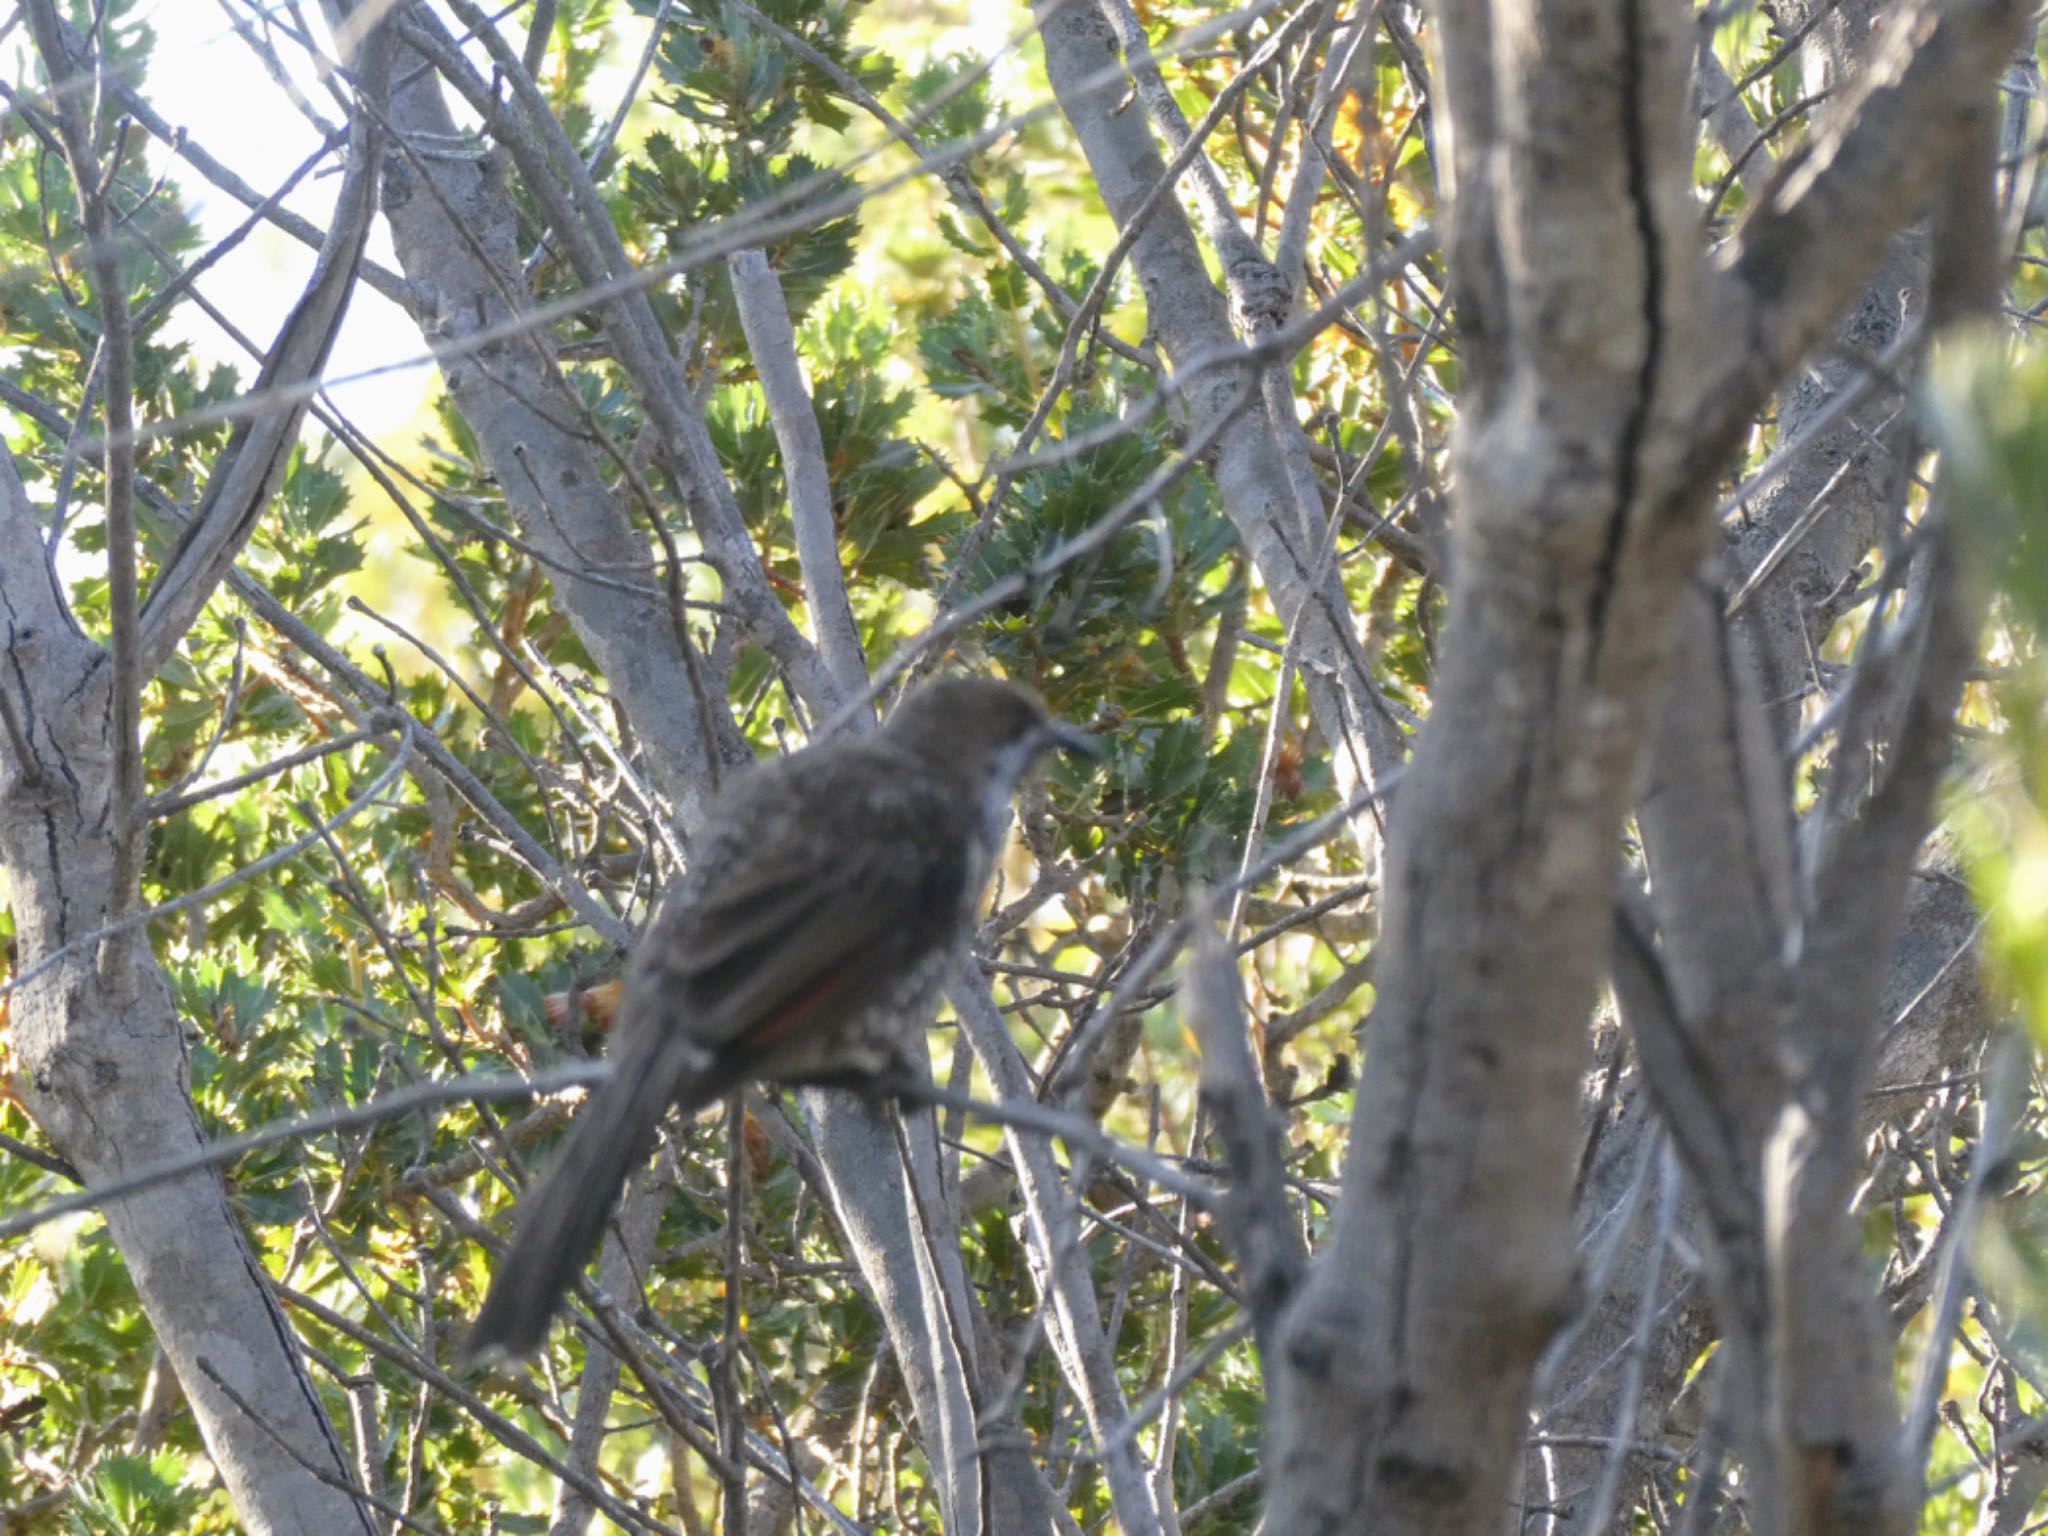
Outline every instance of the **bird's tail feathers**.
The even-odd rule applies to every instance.
[[[464,1364],[528,1355],[543,1341],[551,1316],[596,1247],[625,1179],[650,1151],[662,1118],[672,1103],[691,1111],[721,1096],[731,1085],[731,1075],[706,1062],[695,1043],[672,1036],[617,1054],[612,1076],[590,1096],[545,1174],[520,1198],[513,1241],[497,1266],[488,1295],[460,1350]],[[691,1059],[677,1059],[687,1047]]]

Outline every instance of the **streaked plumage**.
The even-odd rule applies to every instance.
[[[516,1235],[463,1349],[470,1359],[529,1352],[598,1239],[625,1176],[646,1156],[669,1106],[694,1111],[745,1081],[859,1083],[889,1072],[900,1052],[921,1039],[947,955],[975,915],[1020,776],[1049,748],[1087,741],[1049,719],[1030,693],[998,680],[958,676],[935,682],[905,700],[881,731],[809,747],[746,773],[708,811],[687,870],[636,950],[621,993],[611,1078],[592,1094],[547,1173],[520,1202]]]

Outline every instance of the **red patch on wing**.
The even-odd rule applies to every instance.
[[[842,963],[767,1017],[749,1033],[748,1038],[758,1045],[770,1044],[782,1038],[795,1026],[844,989],[853,976],[857,958]]]

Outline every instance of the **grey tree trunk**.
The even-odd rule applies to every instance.
[[[1873,70],[1820,133],[1810,176],[1762,206],[1711,264],[1691,207],[1690,38],[1672,8],[1449,0],[1436,10],[1453,166],[1453,273],[1468,352],[1460,437],[1452,618],[1428,721],[1395,804],[1372,1026],[1341,1204],[1266,1366],[1271,1398],[1268,1522],[1285,1531],[1490,1531],[1521,1467],[1524,1411],[1537,1358],[1573,1308],[1571,1218],[1586,1022],[1613,938],[1622,819],[1633,804],[1676,654],[1717,654],[1706,604],[1685,600],[1708,547],[1715,488],[1744,420],[1816,339],[1932,189],[1943,159],[1981,143],[1986,90],[2022,20],[2012,6],[1954,7],[1896,24],[1920,45]],[[1722,726],[1694,693],[1675,705],[1721,749],[1690,765],[1721,792],[1670,807],[1702,855],[1652,867],[1665,942],[1712,956],[1705,1003],[1683,954],[1645,929],[1617,982],[1649,1076],[1715,1233],[1715,1292],[1754,1496],[1750,1516],[1768,1530],[1898,1529],[1905,1466],[1890,1440],[1889,1378],[1872,1349],[1825,1350],[1821,1298],[1862,1294],[1846,1208],[1858,1085],[1868,1080],[1879,949],[1890,939],[1959,673],[1943,555],[1924,563],[1933,614],[1891,776],[1817,867],[1795,870],[1788,819],[1752,783],[1758,741],[1735,690]],[[1701,1007],[1766,1034],[1761,1056],[1728,1055],[1742,1082],[1699,1075]],[[1758,938],[1731,953],[1694,930],[1737,882]],[[1987,228],[1973,206],[1945,213],[1958,244],[1988,252]],[[1827,1105],[1809,1122],[1768,1069],[1780,1050],[1800,1095]],[[1737,859],[1706,817],[1726,802],[1738,820]],[[1786,975],[1782,936],[1797,922],[1810,947]],[[1957,179],[1989,197],[1988,157]],[[1980,302],[1964,269],[1953,314]],[[1776,1011],[1746,1013],[1733,999],[1783,999]]]
[[[10,1011],[25,1103],[58,1150],[94,1185],[195,1149],[203,1139],[186,1083],[184,1028],[135,911],[148,808],[141,803],[135,700],[230,568],[278,483],[305,412],[297,387],[320,372],[351,291],[372,206],[376,106],[388,61],[374,33],[359,56],[360,106],[349,141],[354,158],[310,284],[284,324],[258,376],[259,409],[238,423],[145,601],[136,596],[130,334],[94,137],[77,83],[93,78],[88,47],[45,0],[34,0],[28,21],[48,76],[59,85],[56,112],[84,207],[102,323],[107,522],[113,633],[104,647],[84,635],[60,590],[39,521],[11,459],[0,462],[0,866],[8,871],[20,962]],[[253,1532],[376,1530],[278,1300],[238,1227],[219,1174],[207,1169],[104,1206],[107,1224],[241,1518]]]
[[[185,1028],[147,943],[94,937],[117,910],[111,793],[114,767],[110,655],[77,629],[45,563],[39,524],[11,461],[0,455],[0,703],[8,728],[0,743],[0,863],[7,870],[23,975],[37,970],[11,997],[12,1036],[24,1100],[53,1144],[92,1185],[198,1148],[205,1138],[194,1112],[185,1070]],[[256,1533],[376,1532],[376,1525],[351,1493],[349,1463],[311,1381],[294,1334],[241,1232],[218,1173],[208,1169],[104,1205],[105,1220],[243,1522]]]

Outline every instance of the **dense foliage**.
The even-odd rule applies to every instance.
[[[900,0],[563,0],[550,6],[537,76],[649,282],[772,584],[801,623],[808,617],[777,445],[712,233],[761,220],[816,404],[848,590],[869,664],[966,662],[1027,681],[1109,745],[1102,765],[1061,765],[1029,799],[980,950],[1023,1056],[1046,1078],[1107,998],[1120,1008],[1086,1096],[1114,1132],[1177,1157],[1210,1157],[1171,974],[1150,975],[1148,949],[1194,890],[1226,883],[1343,803],[1345,789],[1301,698],[1298,656],[1200,465],[1163,477],[1187,431],[1128,273],[1101,274],[1113,237],[1050,96],[1021,8],[948,15]],[[618,956],[551,899],[517,850],[430,775],[403,775],[294,644],[223,587],[145,697],[145,789],[166,799],[291,759],[229,792],[166,808],[147,841],[146,904],[221,886],[150,927],[187,1026],[192,1099],[208,1133],[224,1135],[461,1070],[531,1068],[600,1048]],[[505,535],[504,491],[458,412],[436,391],[412,429],[372,441],[325,406],[240,563],[249,578],[376,678],[548,851],[632,926],[642,922],[677,852],[600,675],[528,547]],[[452,1383],[438,1374],[482,1290],[519,1168],[544,1165],[568,1100],[494,1111],[460,1105],[261,1149],[225,1170],[235,1209],[311,1352],[320,1393],[367,1485],[429,1530],[545,1531],[556,1486],[520,1437],[561,1452],[573,1416],[585,1337],[560,1328],[539,1372]],[[650,1328],[706,1402],[736,1308],[744,1418],[863,1526],[935,1528],[893,1363],[810,1168],[793,1099],[756,1097],[734,1141],[707,1115],[665,1154],[644,1283]],[[0,1503],[22,1530],[206,1533],[235,1527],[104,1228],[81,1215],[0,1245]],[[1390,6],[1325,101],[1314,89],[1328,35],[1237,82],[1248,61],[1304,13],[1162,1],[1135,10],[1189,119],[1240,88],[1206,149],[1232,207],[1261,237],[1298,222],[1311,306],[1339,295],[1379,252],[1435,219],[1432,118],[1413,13]],[[1459,365],[1438,258],[1428,255],[1336,313],[1287,370],[1325,498],[1343,511],[1328,550],[1400,727],[1427,714],[1445,567],[1443,472]],[[1171,1387],[1171,1406],[1142,1441],[1187,1524],[1250,1532],[1263,1397],[1220,1240],[1178,1203],[1104,1175],[1087,1187],[1084,1248],[1131,1402]],[[99,462],[77,448],[100,340],[75,199],[36,113],[34,64],[19,61],[0,153],[0,339],[8,442],[37,505],[59,509],[49,548],[84,625],[106,625]],[[1374,922],[1366,871],[1347,839],[1323,837],[1253,883],[1238,928],[1249,1000],[1310,1229],[1339,1173]],[[111,108],[101,126],[125,214],[121,274],[134,315],[145,551],[161,560],[255,366],[192,343],[209,241],[183,204],[194,169]],[[1051,1353],[996,1132],[948,1116],[971,1282],[1014,1375],[1020,1419],[1080,1527],[1109,1515],[1093,1448]],[[819,724],[737,627],[678,519],[684,611],[751,751],[774,753]],[[630,1382],[597,1466],[613,1494],[673,1528],[706,1529],[719,1484]],[[670,519],[679,495],[634,447],[649,429],[590,312],[569,305],[551,331],[634,516]],[[2040,822],[2015,835],[1977,829],[1994,942],[2030,1001],[2042,988]],[[1961,1177],[1968,1090],[1942,1110],[1943,1136],[1869,1208],[1869,1251],[1908,1269]],[[1754,13],[1725,20],[1714,43],[1756,121],[1784,132],[1805,105],[1796,60]],[[0,1211],[24,1209],[69,1187],[25,1114],[0,1093]],[[306,90],[323,41],[251,5],[213,48],[266,51]],[[1988,1370],[1966,1329],[1951,1393],[2040,1405],[2016,1344]],[[113,5],[100,32],[110,62],[147,98],[156,42],[139,6]],[[580,285],[531,208],[519,236],[536,299],[571,299]],[[1959,1491],[1929,1504],[1930,1530],[1966,1527],[1971,1440],[1960,1417],[1936,1464]],[[1746,203],[1726,151],[1703,139],[1697,171],[1704,217],[1725,222]],[[2023,587],[1996,631],[2000,666],[2029,660],[2039,592]],[[1330,170],[1311,206],[1288,206],[1308,113]],[[2036,379],[1985,473],[2009,476],[2048,393]],[[939,1079],[988,1090],[945,1022],[930,1037]],[[933,622],[1009,579],[1011,595],[930,648]],[[616,100],[657,17],[665,29],[616,139]],[[1064,550],[1114,508],[1127,525],[1077,560]],[[1822,666],[1849,653],[1861,619],[1848,604]],[[744,1189],[744,1243],[727,1226],[731,1182]],[[2009,713],[1988,691],[1972,707],[1988,731]],[[2034,817],[2024,793],[1973,814]],[[2006,1250],[2039,1269],[2021,1223]]]

